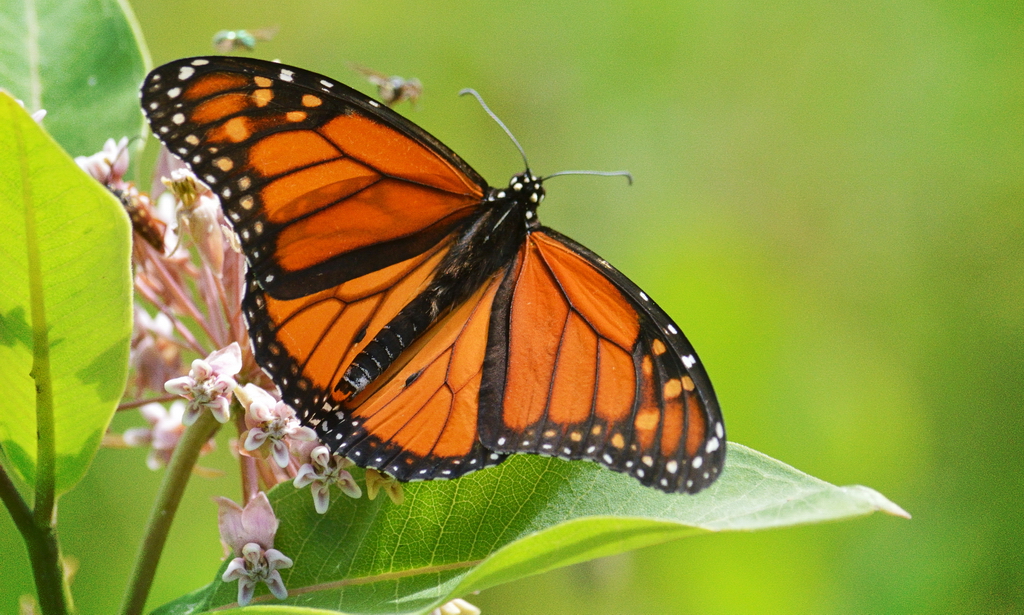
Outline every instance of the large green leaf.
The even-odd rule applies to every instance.
[[[423,613],[454,597],[562,566],[702,532],[764,529],[841,519],[879,510],[906,517],[906,513],[879,493],[865,487],[836,487],[736,443],[731,443],[725,472],[718,482],[696,496],[666,494],[640,485],[628,476],[610,472],[592,464],[517,454],[497,467],[453,481],[405,485],[406,502],[399,507],[382,498],[372,502],[338,497],[324,517],[314,513],[310,492],[282,484],[271,492],[271,501],[281,522],[275,546],[295,561],[295,567],[282,572],[290,594],[283,607],[251,606],[238,612],[312,613],[311,608],[362,614]],[[195,613],[233,603],[238,584],[218,581],[158,610],[162,615]],[[273,601],[264,591],[254,602]]]
[[[48,113],[44,123],[51,134],[72,156],[87,155],[100,150],[106,138],[142,135],[142,117],[138,107],[138,89],[149,63],[139,31],[129,7],[123,0],[4,0],[0,5],[0,85],[22,100],[30,111],[46,109]]]
[[[37,411],[52,412],[52,437],[55,442],[57,494],[69,490],[85,473],[125,386],[131,326],[130,224],[121,205],[110,193],[83,172],[8,94],[0,94],[0,219],[4,220],[4,232],[0,234],[0,389],[5,393],[0,418],[0,443],[8,465],[31,485],[36,479],[37,429],[44,429],[48,421],[37,422]],[[52,407],[36,409],[36,388],[52,390]],[[31,377],[32,364],[45,365],[40,358],[48,353],[48,370]],[[45,352],[34,344],[45,339]]]

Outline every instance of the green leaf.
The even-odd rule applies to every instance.
[[[251,606],[233,613],[306,613],[309,608],[364,614],[423,613],[455,597],[562,566],[699,533],[717,531],[756,530],[835,520],[882,511],[901,516],[909,516],[879,493],[865,487],[836,487],[736,443],[730,443],[725,473],[714,485],[695,496],[666,494],[588,462],[573,462],[519,454],[498,466],[454,481],[405,484],[406,503],[397,507],[381,496],[375,501],[348,499],[334,491],[330,511],[322,516],[315,513],[310,492],[284,484],[271,491],[271,501],[281,522],[274,546],[296,561],[294,568],[282,572],[290,594],[283,607],[276,604],[263,587],[253,604],[264,600],[269,606]],[[233,603],[238,584],[218,581],[156,611],[162,615],[184,615]]]
[[[121,204],[97,182],[86,175],[10,96],[0,93],[0,219],[4,220],[4,232],[0,234],[0,280],[4,281],[0,301],[0,388],[5,394],[0,418],[0,443],[8,464],[29,484],[35,486],[37,462],[37,428],[55,443],[57,494],[67,491],[84,475],[125,387],[131,327],[130,225]],[[37,389],[51,392],[52,402],[37,408]],[[37,411],[52,413],[52,421],[37,421]],[[30,372],[34,364],[42,370],[34,380]]]
[[[143,119],[138,106],[138,89],[149,63],[135,19],[125,0],[10,0],[0,4],[0,85],[22,100],[30,112],[46,109],[45,125],[51,134],[72,156],[87,155],[99,151],[107,138],[142,135]]]

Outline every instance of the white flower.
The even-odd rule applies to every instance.
[[[214,499],[218,504],[218,524],[222,540],[236,556],[229,564],[222,576],[224,582],[239,581],[238,602],[241,607],[251,602],[256,585],[260,582],[265,582],[272,594],[279,599],[287,598],[288,593],[278,570],[291,567],[294,562],[272,546],[279,523],[265,494],[260,492],[243,508],[228,498],[218,497]]]
[[[293,482],[296,489],[311,485],[315,508],[319,514],[323,514],[327,511],[329,504],[329,488],[331,484],[335,484],[347,495],[354,498],[361,497],[361,490],[352,477],[344,468],[352,464],[342,456],[331,453],[326,446],[318,446],[310,452],[310,463],[302,465]]]
[[[106,141],[101,151],[87,157],[81,156],[75,158],[75,162],[92,177],[102,184],[113,187],[122,187],[123,183],[122,179],[127,171],[129,163],[129,158],[127,146],[128,138],[123,136],[118,142],[111,138]]]
[[[246,425],[249,429],[245,432],[243,448],[248,451],[269,450],[277,465],[283,468],[289,465],[289,449],[286,439],[309,442],[316,439],[316,433],[310,428],[302,426],[291,407],[276,399],[264,390],[252,384],[248,384],[243,388],[250,400],[245,416]]]
[[[194,359],[189,375],[170,380],[165,383],[165,390],[170,393],[180,395],[189,400],[183,420],[184,425],[190,425],[196,421],[204,408],[209,409],[220,423],[225,423],[229,420],[230,396],[231,392],[237,384],[234,377],[242,367],[240,347],[236,341],[225,348],[213,352],[205,359]]]

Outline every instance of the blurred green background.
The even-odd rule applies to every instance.
[[[522,168],[517,152],[472,100],[455,97],[460,87],[476,87],[524,144],[535,171],[544,174],[565,169],[630,169],[637,181],[567,176],[550,181],[541,220],[596,250],[641,285],[681,324],[706,364],[722,402],[730,437],[830,482],[873,486],[915,515],[912,522],[881,516],[841,523],[754,534],[706,535],[549,573],[467,597],[487,614],[864,613],[1024,613],[1024,554],[1021,457],[1024,427],[1024,15],[1021,2],[692,2],[427,2],[412,0],[381,3],[132,0],[155,63],[214,52],[209,41],[216,30],[279,26],[275,40],[261,44],[254,55],[312,69],[372,91],[348,62],[423,80],[425,92],[416,109],[399,109],[448,144],[495,184]],[[160,475],[144,468],[145,451],[102,450],[84,482],[60,502],[61,539],[82,565],[73,586],[81,613],[114,612]],[[200,462],[229,472],[223,479],[194,478],[160,567],[151,607],[211,581],[221,561],[213,494],[240,495],[224,439],[218,452]],[[0,517],[0,611],[14,612],[17,595],[33,591],[23,547],[6,514]],[[119,415],[116,430],[140,423]]]

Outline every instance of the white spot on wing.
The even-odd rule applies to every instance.
[[[690,369],[696,362],[696,358],[692,355],[686,355],[682,357],[685,368]]]
[[[192,66],[185,66],[180,68],[178,75],[178,80],[186,80],[195,74],[195,70]]]

